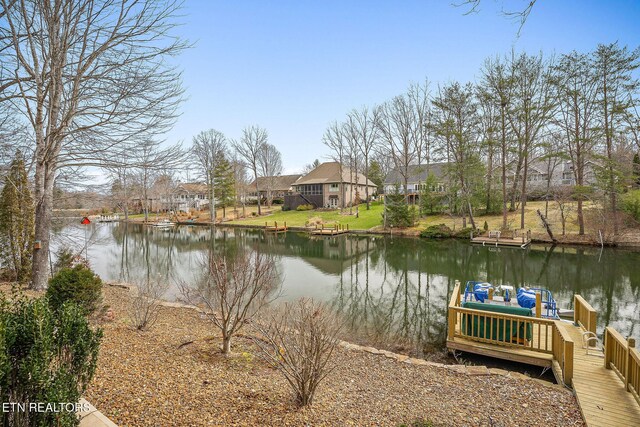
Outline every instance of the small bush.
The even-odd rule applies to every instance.
[[[640,190],[635,190],[629,192],[622,197],[622,207],[624,211],[633,217],[636,221],[640,221]]]
[[[304,211],[313,210],[314,208],[314,206],[310,204],[301,204],[303,205],[299,205],[296,209],[298,211]]]
[[[476,233],[475,232],[478,230],[475,230],[471,227],[466,227],[454,232],[453,237],[462,239],[466,239],[470,238],[472,232]]]
[[[302,299],[295,303],[284,303],[279,310],[273,311],[269,319],[265,319],[261,322],[254,322],[253,326],[260,336],[253,338],[254,343],[260,348],[259,356],[282,373],[293,390],[295,394],[296,403],[300,406],[311,405],[318,385],[335,367],[332,357],[333,353],[339,342],[337,336],[340,330],[340,325],[336,320],[335,316],[327,306],[308,299]]]
[[[485,232],[488,231],[489,227],[487,221],[485,220],[484,222],[483,229]]]
[[[420,236],[424,238],[440,239],[445,238],[449,238],[453,237],[453,231],[449,227],[444,224],[440,224],[438,225],[433,225],[428,227],[420,233]]]
[[[62,307],[64,303],[71,301],[79,305],[86,315],[94,313],[101,303],[101,299],[102,281],[91,269],[83,265],[79,264],[71,268],[62,268],[50,279],[46,295],[53,310],[57,311]]]
[[[52,310],[46,298],[31,299],[20,297],[8,301],[4,296],[0,296],[0,392],[2,401],[28,405],[29,402],[58,403],[62,402],[75,403],[82,396],[93,376],[95,371],[102,331],[92,331],[82,309],[73,303],[64,304],[58,311]],[[3,414],[3,425],[11,427],[16,426],[77,426],[79,421],[74,411],[64,410],[60,412],[9,411]]]
[[[78,265],[82,265],[88,268],[88,264],[85,258],[80,255],[69,248],[65,247],[61,247],[56,253],[56,261],[53,266],[53,273],[54,275],[59,271],[64,268],[72,268]]]
[[[130,316],[135,328],[139,330],[145,330],[151,328],[157,320],[159,313],[161,299],[168,288],[168,284],[162,281],[161,278],[154,279],[148,278],[145,282],[137,285],[137,295],[133,300],[130,309]]]

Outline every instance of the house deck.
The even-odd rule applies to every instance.
[[[558,382],[573,387],[584,419],[588,426],[636,426],[640,417],[640,353],[635,348],[635,341],[631,338],[626,340],[610,326],[605,329],[603,351],[593,347],[584,338],[595,335],[597,312],[579,295],[575,296],[573,322],[515,315],[461,307],[460,283],[456,283],[448,309],[448,326],[447,349],[458,350],[496,358],[544,367],[551,367]],[[511,337],[500,335],[507,335],[507,326],[513,331]]]

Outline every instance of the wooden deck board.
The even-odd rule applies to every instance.
[[[472,243],[481,244],[484,246],[515,246],[520,247],[524,245],[526,246],[530,244],[532,240],[525,238],[523,242],[522,237],[514,238],[508,238],[500,237],[499,239],[486,237],[487,236],[479,236],[477,237],[473,237],[471,240]]]
[[[555,321],[552,328],[545,326],[546,331],[539,329],[539,325],[549,325],[545,322],[533,323],[532,341],[521,344],[498,342],[495,337],[480,338],[491,334],[491,324],[485,320],[483,334],[474,331],[475,336],[467,336],[461,329],[462,316],[472,316],[504,318],[504,315],[491,315],[487,313],[460,307],[459,283],[457,283],[449,305],[449,330],[446,344],[449,349],[464,351],[501,359],[541,366],[551,366],[554,374],[560,384],[565,380],[573,387],[583,418],[588,426],[629,426],[640,427],[640,406],[632,394],[626,390],[625,386],[614,370],[605,368],[603,354],[592,347],[587,355],[582,339],[585,328],[568,322]],[[573,350],[572,358],[567,358],[564,352],[571,348],[566,346],[572,346]],[[595,325],[595,310],[589,307],[593,320],[587,323]],[[513,316],[511,321],[529,323],[518,316]],[[554,342],[558,338],[560,342]],[[561,371],[566,368],[566,372]]]
[[[586,355],[586,349],[582,348],[582,328],[568,324],[562,324],[574,342],[574,369],[573,386],[584,418],[588,426],[640,426],[640,407],[631,394],[625,391],[623,384],[613,370],[604,368],[604,359],[594,354]]]
[[[350,233],[349,232],[349,230],[345,230],[325,229],[318,229],[316,230],[311,231],[312,235],[331,236]]]

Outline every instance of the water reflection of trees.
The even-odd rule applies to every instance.
[[[528,250],[487,248],[457,241],[429,241],[418,239],[350,235],[325,238],[313,238],[303,233],[266,233],[260,230],[219,228],[215,232],[215,239],[211,239],[212,230],[207,227],[179,227],[174,230],[165,230],[133,224],[120,223],[98,228],[102,234],[89,252],[94,255],[94,263],[102,268],[99,272],[114,280],[144,279],[151,276],[191,278],[197,273],[199,256],[211,250],[228,254],[243,247],[278,255],[284,271],[293,264],[288,260],[302,260],[306,265],[301,268],[319,270],[324,278],[336,284],[334,291],[326,297],[345,317],[356,335],[370,339],[387,340],[393,345],[409,345],[418,353],[442,344],[446,333],[446,306],[454,281],[484,280],[497,284],[539,286],[551,289],[562,307],[571,306],[575,292],[583,295],[599,312],[599,325],[612,325],[623,333],[639,337],[640,311],[640,253],[611,249],[556,247],[534,247]],[[321,283],[295,283],[302,289],[320,288]]]
[[[348,270],[340,276],[333,304],[347,322],[352,338],[379,347],[407,350],[421,356],[435,348],[441,348],[446,334],[446,303],[451,287],[451,281],[442,276],[431,274],[422,262],[414,264],[418,269],[409,268],[412,255],[401,250],[396,240],[381,238],[367,238],[365,254],[352,259]],[[418,261],[422,256],[418,253]]]

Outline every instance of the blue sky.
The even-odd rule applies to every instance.
[[[640,46],[640,1],[538,0],[518,38],[518,24],[500,14],[500,9],[517,10],[528,2],[518,0],[483,0],[478,13],[464,16],[465,9],[450,5],[455,0],[427,1],[233,1],[186,0],[178,33],[196,45],[179,57],[187,99],[181,107],[182,114],[167,138],[168,142],[182,141],[187,146],[199,131],[214,128],[233,138],[239,137],[243,127],[255,124],[268,129],[270,142],[278,147],[283,155],[285,173],[293,173],[315,159],[326,160],[328,152],[320,140],[325,129],[332,120],[342,120],[350,109],[378,104],[404,91],[410,83],[429,79],[435,85],[452,81],[474,81],[485,58],[512,50],[550,54],[592,50],[600,43],[619,42],[632,48]]]

